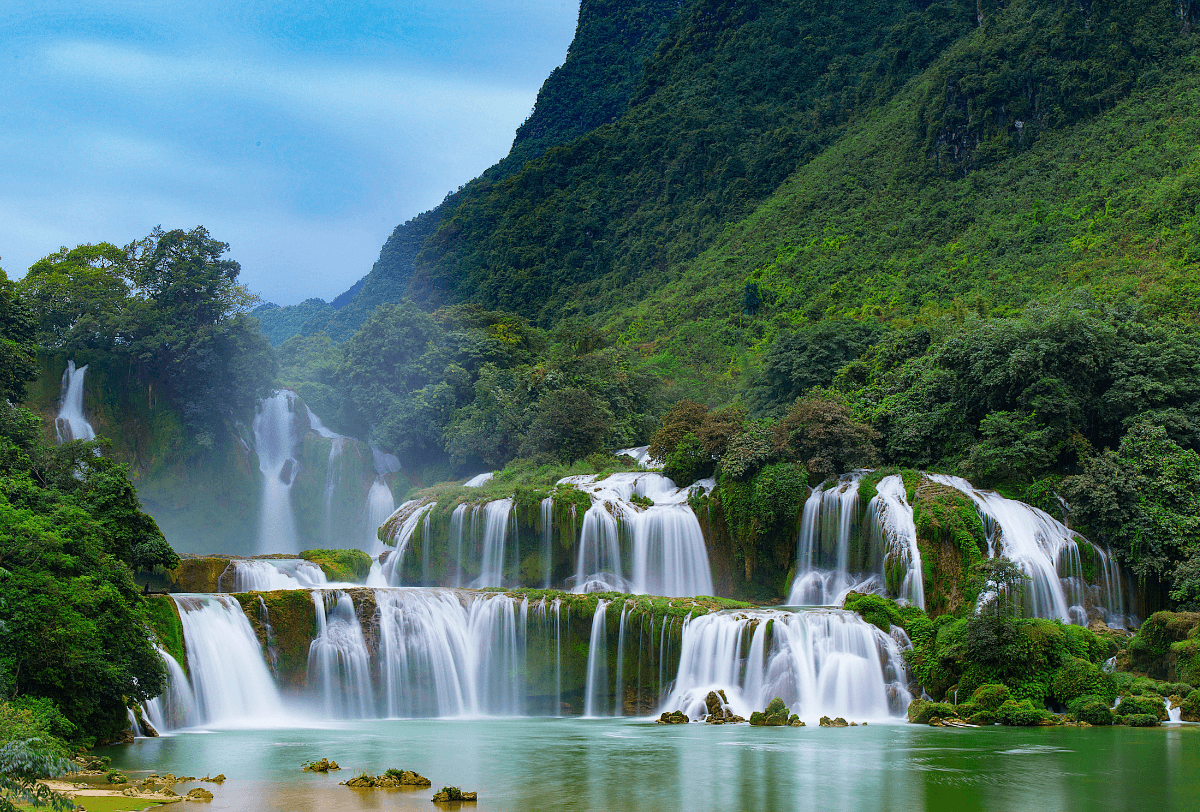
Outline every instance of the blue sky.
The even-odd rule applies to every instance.
[[[578,13],[578,0],[332,2],[117,1],[11,2],[0,5],[0,165],[0,264],[11,278],[20,277],[32,262],[64,245],[103,241],[126,244],[161,224],[165,229],[205,225],[215,237],[231,244],[230,256],[243,264],[242,281],[265,300],[289,305],[313,296],[331,299],[367,272],[394,226],[427,209],[507,153],[517,126],[529,114],[542,81],[565,57]]]

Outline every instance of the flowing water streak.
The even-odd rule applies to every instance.
[[[862,545],[856,522],[858,515],[858,486],[865,472],[858,471],[841,477],[829,490],[820,485],[812,491],[803,508],[798,543],[797,574],[791,588],[788,601],[790,605],[828,606],[841,604],[849,591],[870,592],[885,592],[882,574],[882,557],[870,547]]]
[[[327,718],[365,718],[373,716],[373,693],[370,676],[370,657],[353,602],[345,591],[312,590],[316,619],[317,635],[310,644],[308,663],[308,683],[320,693]]]
[[[600,716],[603,710],[601,705],[605,704],[608,681],[607,664],[606,609],[609,601],[599,598],[593,618],[589,642],[588,667],[585,685],[585,699],[584,716],[594,718]]]
[[[543,589],[551,589],[552,569],[553,512],[553,500],[550,496],[540,502],[540,514],[542,535],[543,561],[544,572],[543,579]]]
[[[518,715],[525,712],[528,611],[528,602],[504,594],[480,595],[445,589],[405,589],[376,589],[375,598],[380,614],[380,665],[383,706],[388,717]]]
[[[1068,623],[1087,625],[1089,601],[1115,624],[1123,624],[1124,610],[1121,594],[1119,570],[1109,565],[1107,555],[1094,546],[1104,576],[1100,590],[1092,590],[1084,583],[1077,534],[1040,509],[995,493],[976,489],[966,479],[945,475],[929,475],[930,480],[958,490],[974,502],[983,522],[990,554],[1004,556],[1014,561],[1031,578],[1025,589],[1022,603],[1027,614],[1035,617],[1056,618]]]
[[[867,514],[870,520],[873,540],[885,550],[884,563],[885,583],[898,598],[924,610],[924,590],[922,564],[912,507],[908,503],[903,478],[897,474],[882,478],[876,485],[877,495],[868,503]],[[894,574],[903,573],[898,584],[894,584]]]
[[[89,441],[96,439],[96,434],[91,424],[86,418],[83,405],[85,377],[88,369],[88,365],[76,368],[74,360],[68,360],[62,379],[60,409],[55,421],[57,440],[59,444],[73,440],[82,440]]]
[[[167,672],[167,683],[163,693],[142,703],[143,717],[161,734],[188,726],[199,716],[191,686],[187,676],[178,662],[165,649],[154,643],[155,651],[164,662]]]
[[[506,545],[514,500],[506,498],[488,502],[483,507],[484,521],[480,575],[471,585],[476,588],[503,587]]]
[[[291,488],[296,476],[298,463],[295,457],[299,436],[294,415],[296,394],[287,390],[280,390],[261,402],[259,410],[253,422],[253,433],[260,472],[263,476],[258,543],[260,553],[294,553],[300,551],[291,501]]]
[[[762,709],[777,695],[802,719],[812,725],[821,715],[841,716],[851,721],[881,721],[900,717],[910,700],[902,651],[907,639],[886,635],[853,613],[826,609],[794,612],[763,610],[718,612],[684,620],[678,677],[662,709],[680,709],[693,719],[705,715],[705,697],[709,691],[724,690],[734,712],[748,718],[753,711]]]
[[[323,586],[328,583],[325,573],[317,564],[301,559],[278,559],[258,560],[231,560],[229,566],[219,579],[223,592],[240,592],[306,589]]]
[[[382,566],[381,575],[386,584],[400,587],[403,559],[416,528],[427,514],[437,505],[435,501],[409,500],[402,504],[387,520],[395,529],[391,538],[394,548],[388,555]],[[424,546],[429,541],[422,541]]]
[[[671,480],[659,474],[637,473],[617,473],[598,481],[592,476],[567,477],[559,484],[571,484],[589,493],[594,502],[584,515],[573,585],[575,592],[614,591],[689,597],[713,592],[711,572],[702,530],[687,500],[695,488],[710,490],[714,483],[705,479],[688,488],[677,488]],[[629,548],[629,562],[623,561],[623,548]],[[644,500],[654,504],[647,508]]]
[[[624,678],[624,668],[626,625],[628,615],[629,601],[623,601],[622,610],[619,624],[614,693],[615,701],[614,716],[623,716]]]
[[[188,717],[191,724],[226,727],[268,727],[286,723],[291,719],[285,710],[255,634],[238,601],[226,595],[172,595],[180,613],[196,714]]]

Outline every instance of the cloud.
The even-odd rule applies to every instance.
[[[494,61],[503,31],[479,31],[503,16],[438,18],[438,5],[419,3],[421,16],[404,34],[412,42],[388,43],[374,30],[356,32],[353,18],[340,19],[328,41],[311,32],[307,41],[279,20],[255,18],[239,30],[218,13],[193,29],[168,19],[157,36],[145,36],[132,3],[111,12],[98,6],[76,16],[49,13],[49,34],[30,26],[8,44],[16,70],[6,88],[0,87],[0,159],[8,168],[0,180],[0,252],[11,277],[59,246],[102,240],[127,243],[152,229],[206,225],[243,265],[243,281],[268,299],[287,304],[317,295],[329,300],[367,272],[394,225],[438,203],[445,195],[503,156],[553,62],[519,70]],[[533,1],[516,4],[516,23],[526,25],[542,6]],[[460,54],[482,35],[479,59],[455,60],[436,53]],[[309,27],[319,6],[302,7]],[[557,45],[560,62],[569,40],[569,30]]]

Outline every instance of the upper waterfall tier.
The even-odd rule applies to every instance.
[[[88,365],[77,368],[73,360],[69,360],[62,379],[62,392],[59,411],[55,421],[57,440],[60,444],[72,440],[93,440],[97,437],[93,427],[87,419],[84,412],[84,386]]]

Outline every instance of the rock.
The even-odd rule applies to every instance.
[[[681,710],[676,710],[671,712],[663,712],[657,722],[659,724],[686,724],[690,722],[689,717],[684,714]]]
[[[206,802],[212,801],[214,796],[212,792],[203,788],[193,788],[186,793],[185,800],[189,801]]]
[[[219,784],[226,780],[226,776],[222,773],[213,777],[205,776],[199,780],[203,782],[211,782]]]
[[[432,797],[432,802],[451,802],[455,801],[472,802],[477,800],[477,792],[463,792],[457,787],[444,787]]]
[[[307,771],[326,773],[326,772],[339,770],[341,769],[337,762],[322,758],[321,760],[307,763],[302,766],[302,770]]]
[[[130,797],[135,797],[140,795],[140,791],[135,787],[130,787],[122,791],[122,795]]]
[[[792,714],[788,721],[788,726],[797,727],[804,727],[805,723],[799,719],[798,715]]]

